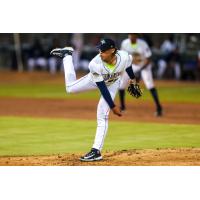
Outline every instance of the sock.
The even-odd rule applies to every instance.
[[[120,89],[119,91],[119,95],[121,107],[122,110],[125,110],[125,90],[124,89]]]
[[[157,110],[161,110],[162,108],[162,106],[160,104],[158,94],[156,88],[151,88],[153,89],[150,89],[151,94],[153,98],[157,108]]]

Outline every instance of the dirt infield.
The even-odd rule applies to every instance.
[[[26,116],[37,117],[58,118],[91,119],[96,120],[96,108],[98,101],[94,100],[80,100],[71,99],[70,100],[56,99],[40,99],[18,98],[0,98],[0,116]],[[111,112],[110,118],[111,120],[130,121],[154,122],[159,123],[164,123],[195,124],[199,124],[200,120],[200,104],[176,103],[163,103],[164,109],[164,117],[160,118],[154,117],[153,113],[155,108],[153,102],[149,102],[145,101],[139,102],[129,102],[127,105],[128,109],[121,118],[114,116]]]
[[[63,155],[41,156],[17,157],[0,157],[0,166],[200,166],[200,148],[193,148],[195,149],[187,148],[182,148],[180,149],[175,149],[141,150],[128,150],[113,152],[107,152],[103,153],[104,157],[102,161],[90,162],[83,162],[79,161],[80,154],[67,154]]]

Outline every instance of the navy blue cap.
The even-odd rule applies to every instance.
[[[97,47],[100,51],[104,52],[105,51],[113,48],[117,48],[115,47],[115,43],[112,39],[104,38],[106,39],[102,39]]]

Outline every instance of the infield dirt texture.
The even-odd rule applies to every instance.
[[[86,165],[140,166],[163,165],[178,165],[185,166],[200,165],[200,83],[165,81],[160,81],[156,83],[164,109],[164,117],[160,118],[153,117],[154,105],[148,91],[144,89],[144,97],[140,100],[133,99],[127,95],[128,99],[127,106],[128,110],[121,119],[111,114],[110,117],[110,126],[108,132],[108,137],[105,141],[105,147],[103,153],[104,160],[100,162],[88,163],[79,162],[78,158],[89,150],[92,144],[95,135],[96,123],[96,107],[99,97],[98,91],[82,94],[67,95],[65,91],[63,74],[59,74],[54,76],[46,73],[35,73],[31,74],[25,73],[20,74],[16,73],[0,72],[0,79],[0,165],[7,166],[18,165],[25,165],[29,166],[38,165],[57,165],[62,166],[69,165],[73,166]],[[88,119],[88,130],[90,135],[88,136],[82,125],[76,126],[72,123],[70,133],[64,128],[56,127],[56,120],[58,120],[57,126],[59,126],[59,121],[62,121],[62,126],[65,122],[66,118],[66,126],[70,126],[68,120],[84,123]],[[30,128],[26,123],[26,118],[33,121],[37,119]],[[127,128],[124,134],[120,126],[125,126],[127,122]],[[48,123],[43,123],[43,119],[49,119]],[[30,137],[31,134],[35,134],[35,139]],[[51,145],[55,143],[55,147],[51,150]],[[50,130],[48,124],[53,124]],[[118,102],[118,95],[115,101]],[[145,133],[148,140],[145,140]],[[70,139],[66,137],[70,134]],[[41,123],[37,121],[41,119]],[[169,126],[173,126],[172,130]]]

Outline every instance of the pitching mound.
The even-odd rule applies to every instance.
[[[0,165],[3,166],[200,166],[200,148],[183,148],[177,149],[168,149],[146,150],[127,150],[112,152],[103,152],[104,159],[102,161],[92,162],[83,162],[79,161],[80,154],[50,155],[52,156],[39,156],[17,157],[0,157]]]

